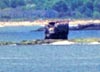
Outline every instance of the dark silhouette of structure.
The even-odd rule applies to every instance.
[[[45,31],[45,39],[68,39],[69,27],[68,23],[60,24],[62,23],[56,22],[51,22],[46,26]]]

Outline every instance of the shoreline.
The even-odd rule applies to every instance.
[[[42,20],[28,21],[17,21],[19,22],[15,21],[7,21],[5,22],[1,21],[0,23],[0,27],[8,27],[11,26],[9,27],[13,26],[11,27],[16,26],[42,26],[43,27],[49,23],[49,22],[54,21],[54,22],[59,21],[68,21],[68,19],[53,19],[55,20],[52,19],[50,20]],[[94,20],[90,19],[92,20],[70,20],[69,25],[70,26],[74,26],[83,25],[92,24],[96,24],[100,25],[100,20]]]
[[[77,44],[84,45],[84,44],[91,45],[95,45],[99,44],[100,46],[100,39],[98,38],[99,39],[95,38],[91,38],[89,39],[81,39],[67,40],[56,40],[52,39],[42,40],[25,40],[18,42],[12,42],[14,41],[10,42],[0,41],[0,46],[6,46],[13,45],[17,46],[22,45],[73,45]]]

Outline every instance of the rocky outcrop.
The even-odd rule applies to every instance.
[[[77,26],[72,26],[70,27],[69,25],[69,30],[100,30],[100,24],[86,24],[84,25],[80,24]],[[35,31],[45,31],[45,27],[42,27],[36,30],[32,30]],[[31,32],[32,32],[32,31],[31,30]]]
[[[13,46],[24,45],[64,45],[77,44],[100,44],[100,39],[97,39],[93,38],[95,39],[91,38],[89,39],[80,39],[68,40],[64,40],[60,39],[56,40],[52,39],[40,40],[34,40],[30,41],[28,40],[24,40],[18,43],[16,42],[6,42],[2,41],[0,42],[0,46],[2,46],[9,45],[7,46],[11,45],[9,46],[15,45]]]
[[[2,41],[0,42],[0,46],[7,45],[36,45],[47,44],[58,41],[60,40],[53,40],[49,39],[47,40],[34,40],[30,41],[28,40],[24,40],[18,43],[16,42],[8,42]]]
[[[1,41],[0,44],[0,46],[5,45],[13,45],[17,43],[13,42],[9,42]]]
[[[45,31],[45,39],[68,39],[69,28],[68,23],[64,24],[58,24],[54,22],[51,22],[46,26]]]
[[[70,30],[100,30],[100,24],[87,24],[83,25],[79,24],[80,25],[73,27],[75,26],[70,27]]]

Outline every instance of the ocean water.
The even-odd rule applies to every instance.
[[[29,46],[30,45],[26,46],[0,46],[0,72],[100,72],[100,45],[67,45],[61,46],[41,45],[43,46],[39,45],[37,45],[31,46],[33,45]]]
[[[76,44],[74,45],[67,45],[59,46],[61,45],[56,46],[50,45],[31,45],[9,46],[0,46],[0,72],[100,72],[100,45],[82,45]],[[43,31],[37,32],[31,31],[34,30],[35,30],[40,27],[3,27],[5,28],[0,28],[0,41],[20,41],[25,40],[40,39],[44,39],[44,33]],[[100,38],[100,31],[98,30],[89,30],[85,31],[70,31],[69,34],[69,39],[84,38]]]
[[[41,27],[39,26],[34,26],[36,27],[32,26],[28,26],[30,27],[6,27],[0,28],[0,41],[20,41],[25,40],[40,39],[44,39],[44,32],[42,31],[32,31],[37,29]],[[70,31],[68,37],[69,39],[84,38],[100,38],[100,30],[82,30],[80,31]]]
[[[23,27],[4,27],[0,28],[0,41],[12,41],[19,42],[17,41],[27,40],[40,39],[44,39],[44,32],[43,31],[39,32],[35,31],[32,31],[37,29],[41,27],[39,26],[33,26],[25,27],[21,26]]]
[[[70,31],[69,34],[69,39],[74,39],[81,38],[85,39],[83,38],[100,38],[100,30],[78,30],[80,31],[77,30],[75,31]]]

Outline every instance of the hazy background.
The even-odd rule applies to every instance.
[[[30,20],[43,19],[58,18],[68,18],[83,19],[100,19],[100,0],[0,0],[0,19],[1,21],[8,20],[16,20],[14,21],[21,20]]]

